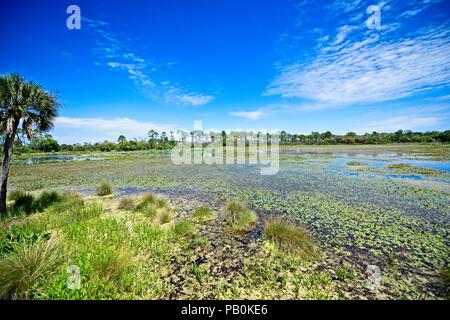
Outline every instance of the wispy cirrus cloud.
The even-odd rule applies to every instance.
[[[320,28],[320,33],[316,39],[316,50],[309,50],[296,61],[278,64],[278,74],[265,91],[265,95],[278,95],[284,98],[301,98],[309,101],[305,108],[314,109],[334,108],[348,105],[384,102],[401,98],[419,95],[450,87],[450,24],[444,19],[422,26],[411,33],[411,28],[406,32],[401,27],[406,24],[409,17],[418,14],[439,1],[430,0],[411,4],[398,1],[380,3],[382,10],[382,30],[368,30],[363,19],[359,18],[369,4],[365,1],[336,1],[328,6],[328,12],[322,13],[330,18],[328,29]],[[339,25],[333,24],[331,19],[335,19]]]
[[[112,70],[121,71],[127,74],[129,79],[133,80],[136,86],[145,94],[151,98],[174,104],[198,106],[206,104],[214,100],[212,95],[195,92],[187,87],[173,82],[166,79],[159,79],[157,72],[162,68],[169,66],[171,62],[164,64],[157,64],[142,57],[123,41],[114,32],[110,31],[110,23],[100,20],[94,20],[84,17],[83,20],[84,25],[97,36],[96,45],[94,52],[99,59],[97,64],[105,66]]]

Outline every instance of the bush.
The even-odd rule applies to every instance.
[[[230,201],[224,206],[223,210],[224,220],[226,224],[231,225],[235,229],[239,231],[245,231],[255,223],[257,222],[257,216],[254,212],[249,210],[246,206],[239,202],[235,201]]]
[[[277,218],[268,218],[265,222],[264,233],[265,239],[271,242],[281,251],[287,254],[297,256],[306,260],[312,260],[317,259],[320,255],[319,249],[318,249],[306,228],[301,226],[297,226],[281,218],[275,217]]]
[[[112,194],[112,187],[110,183],[106,182],[96,187],[96,192],[97,196],[104,196]]]
[[[47,241],[42,239],[34,243],[26,242],[22,242],[16,245],[13,251],[12,251],[0,257],[0,299],[26,299],[31,298],[33,289],[37,284],[45,279],[54,271],[62,259],[56,247],[55,242],[51,240]]]
[[[217,218],[217,213],[212,209],[208,207],[199,207],[201,208],[197,208],[192,215],[192,219],[197,222],[205,222],[213,220]]]
[[[130,197],[126,197],[121,199],[118,205],[118,209],[125,210],[133,210],[135,207],[136,206],[135,202],[135,198]]]
[[[183,220],[175,224],[174,229],[175,234],[179,237],[190,237],[196,234],[197,230],[194,225],[190,222],[186,220]]]

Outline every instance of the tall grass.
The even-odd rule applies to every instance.
[[[112,187],[110,183],[109,182],[105,182],[100,185],[96,187],[96,192],[97,196],[104,196],[112,194]]]
[[[121,198],[119,203],[118,205],[118,209],[125,210],[133,210],[136,206],[136,202],[134,197],[124,197],[126,198]]]
[[[320,252],[306,228],[295,225],[279,217],[272,217],[265,220],[264,235],[266,239],[271,242],[282,252],[291,255],[299,257],[306,260],[315,260],[320,256]]]
[[[193,221],[201,223],[211,221],[217,218],[217,213],[212,209],[208,207],[199,207],[194,211],[192,215],[192,219]]]
[[[42,281],[53,272],[61,261],[61,256],[53,240],[45,240],[43,239],[33,243],[25,241],[17,244],[13,251],[1,256],[0,261],[0,299],[26,299],[31,298],[33,290],[37,284]]]
[[[258,219],[256,213],[247,208],[245,205],[237,201],[230,201],[224,206],[222,210],[224,218],[225,223],[231,226],[238,231],[245,231],[249,229],[253,225],[257,222]]]

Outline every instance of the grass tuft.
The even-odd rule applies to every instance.
[[[225,223],[231,226],[238,231],[245,231],[249,229],[253,225],[257,222],[257,214],[250,210],[243,204],[237,201],[231,201],[226,204],[222,210],[223,211],[224,219]]]
[[[125,210],[134,210],[135,206],[136,208],[136,203],[135,198],[131,197],[124,197],[126,198],[121,198],[119,203],[118,205],[118,209]]]
[[[190,237],[194,236],[197,232],[197,230],[195,226],[190,222],[186,220],[183,220],[175,224],[174,229],[175,234],[179,237]]]
[[[111,195],[112,193],[112,187],[110,183],[108,182],[106,182],[96,187],[96,192],[97,196],[102,196]]]
[[[33,290],[37,284],[47,278],[56,268],[61,261],[61,257],[53,240],[46,241],[42,239],[33,243],[29,242],[24,242],[18,243],[12,251],[0,257],[0,299],[31,299]]]
[[[132,263],[132,256],[127,252],[122,250],[114,249],[108,249],[101,254],[94,263],[94,268],[99,276],[111,281],[118,282],[121,280],[131,265]]]
[[[196,222],[201,223],[211,221],[217,218],[217,213],[212,209],[208,207],[200,207],[196,209],[192,215],[192,220]]]
[[[289,255],[296,256],[306,260],[316,260],[320,255],[319,250],[305,227],[295,225],[279,217],[272,217],[265,220],[264,233],[265,238],[276,246],[280,251]]]

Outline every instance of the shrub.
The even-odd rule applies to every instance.
[[[239,231],[244,231],[248,229],[252,225],[257,222],[257,216],[254,212],[249,210],[246,206],[239,202],[235,201],[231,201],[226,204],[223,209],[224,219],[225,223],[232,226],[235,229]]]
[[[45,279],[54,271],[62,259],[57,249],[54,241],[50,240],[48,241],[42,239],[34,243],[28,242],[22,242],[16,245],[13,251],[12,251],[0,257],[0,299],[27,299],[31,297],[33,289],[37,284]]]
[[[183,220],[175,224],[174,229],[175,234],[179,237],[190,237],[196,234],[197,230],[194,225],[190,222],[186,220]]]
[[[131,197],[126,197],[121,199],[118,205],[118,209],[125,210],[133,210],[135,207],[136,206],[135,202],[135,198]]]
[[[112,194],[112,187],[110,183],[106,182],[96,187],[96,192],[97,196],[104,196]]]
[[[217,218],[217,213],[212,209],[208,207],[199,207],[201,208],[197,208],[192,215],[192,219],[197,222],[205,222],[213,220]]]
[[[309,233],[304,227],[295,225],[281,218],[276,217],[266,219],[265,223],[264,232],[265,239],[271,242],[281,251],[287,254],[297,256],[306,260],[313,260],[319,257],[320,253]]]

